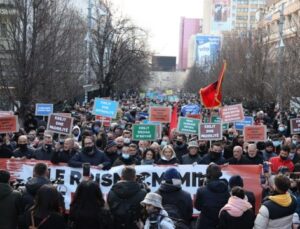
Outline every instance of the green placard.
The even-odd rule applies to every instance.
[[[212,116],[211,119],[211,123],[221,123],[221,118],[218,116]]]
[[[179,120],[178,125],[178,129],[177,127],[178,132],[186,134],[199,134],[199,128],[200,120],[198,119],[188,118],[184,117],[180,117]]]
[[[224,130],[228,130],[229,128],[229,123],[222,123],[222,128],[223,132]]]
[[[133,139],[134,141],[138,141],[143,140],[152,141],[156,140],[156,125],[146,124],[136,124],[132,126],[133,134]]]

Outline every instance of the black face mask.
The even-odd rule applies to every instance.
[[[215,159],[213,160],[220,158],[221,157],[221,153],[212,151],[211,150],[210,155],[211,159]]]
[[[117,145],[118,150],[119,149],[122,149],[124,147],[121,145]]]
[[[91,153],[93,150],[93,146],[88,146],[90,147],[84,147],[83,149],[84,153],[91,154]]]
[[[46,143],[45,148],[47,151],[51,151],[52,147],[52,144],[47,144]]]
[[[266,149],[266,153],[270,154],[274,152],[271,150],[272,151],[267,151]]]
[[[101,147],[103,142],[102,141],[101,139],[97,139],[95,143],[97,147]]]
[[[200,151],[205,151],[206,150],[206,146],[204,145],[200,145],[199,147]]]
[[[181,146],[183,143],[184,142],[178,141],[175,143],[179,146]]]
[[[21,151],[25,151],[27,148],[27,144],[18,144],[19,147]]]
[[[281,156],[279,157],[283,160],[287,160],[288,158],[289,157]]]

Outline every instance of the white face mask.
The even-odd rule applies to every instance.
[[[162,141],[161,144],[162,148],[163,147],[167,145],[167,141]]]
[[[131,141],[131,139],[129,138],[124,138],[124,142],[125,144],[129,144]]]
[[[128,154],[122,153],[122,157],[125,159],[129,159],[130,155]]]

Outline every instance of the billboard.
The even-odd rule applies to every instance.
[[[214,62],[217,58],[218,57],[221,46],[221,36],[219,35],[211,35],[199,34],[197,35],[196,36],[196,64],[200,66],[204,66],[209,65]]]
[[[229,31],[231,30],[231,0],[213,0],[212,11],[212,32],[216,32]]]

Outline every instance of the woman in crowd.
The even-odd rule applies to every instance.
[[[169,165],[174,164],[179,164],[179,160],[176,157],[176,156],[175,152],[172,146],[170,145],[166,145],[168,146],[165,146],[161,152],[161,157],[158,161],[157,164]]]
[[[254,213],[252,210],[252,205],[246,200],[245,195],[243,188],[236,186],[231,191],[231,196],[228,201],[228,203],[220,210],[219,217],[220,219],[219,224],[219,228],[222,229],[235,229],[235,228],[239,229],[243,228],[244,229],[249,229],[253,228],[255,217]]]
[[[60,198],[61,198],[59,193],[55,187],[51,185],[44,185],[38,190],[34,206],[26,212],[23,217],[21,217],[19,224],[19,229],[37,229],[35,228],[44,229],[65,229],[66,227],[64,218],[61,214],[60,203]]]
[[[146,150],[143,154],[142,156],[141,165],[152,165],[155,161],[155,153],[153,149],[149,148],[150,149],[146,149]]]
[[[112,228],[112,221],[110,212],[105,208],[105,202],[103,198],[101,190],[98,184],[92,181],[82,181],[78,186],[75,193],[74,198],[70,206],[70,225],[72,229],[108,229]]]

